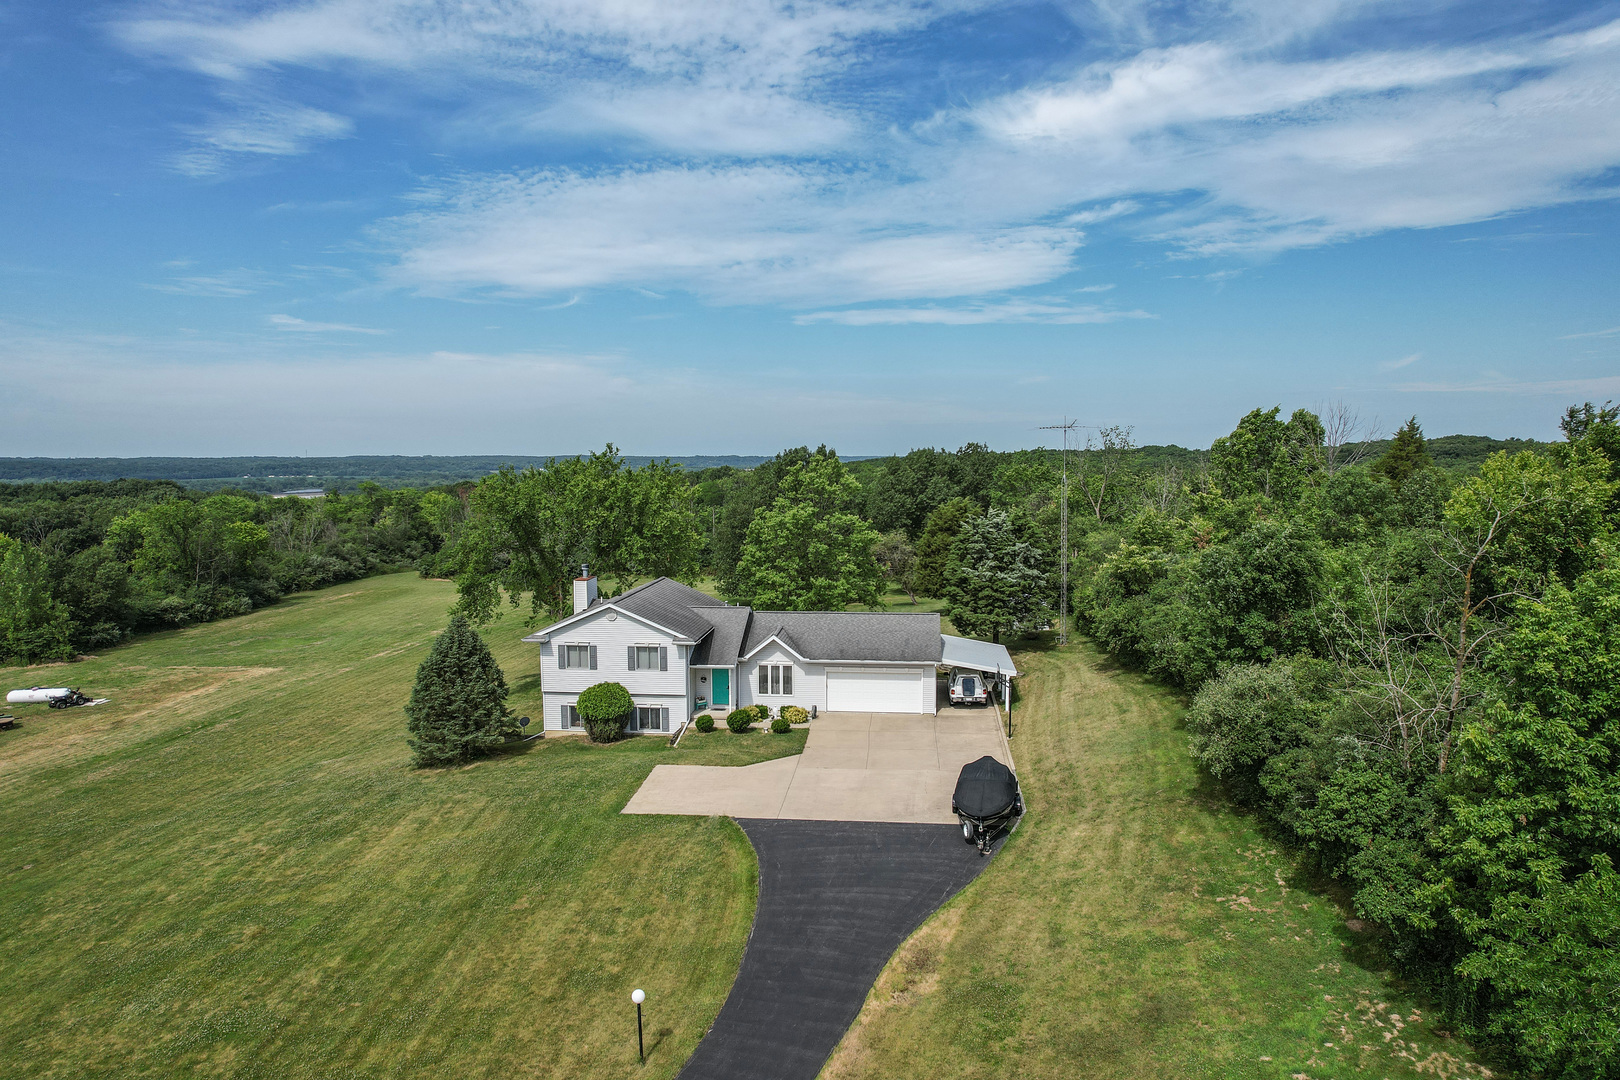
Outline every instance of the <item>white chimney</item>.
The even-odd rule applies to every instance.
[[[573,583],[573,608],[576,615],[590,606],[598,599],[598,582],[596,577],[589,573],[588,566],[582,565],[581,570],[581,576],[575,579]]]

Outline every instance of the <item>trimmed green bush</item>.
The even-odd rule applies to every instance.
[[[592,742],[609,743],[622,737],[634,709],[633,699],[626,688],[615,682],[604,682],[593,685],[580,694],[576,708]]]
[[[715,723],[714,719],[711,715],[705,714],[697,717],[694,722],[694,726],[699,733],[707,734],[713,731],[715,727]]]
[[[726,718],[726,725],[733,734],[741,734],[749,731],[756,718],[753,709],[749,708],[738,708],[729,713]]]
[[[504,704],[509,692],[503,674],[482,638],[463,617],[457,615],[437,638],[418,670],[406,712],[415,765],[425,767],[456,763],[499,746],[507,735],[518,730]]]
[[[787,734],[791,729],[791,725],[788,719],[780,715],[771,722],[770,730],[774,734]]]
[[[798,706],[786,705],[780,709],[780,716],[793,725],[802,724],[808,722],[810,718],[808,710]]]

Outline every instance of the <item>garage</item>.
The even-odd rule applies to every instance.
[[[827,710],[833,712],[895,712],[906,713],[933,712],[933,667],[927,669],[869,670],[831,669],[827,671]]]

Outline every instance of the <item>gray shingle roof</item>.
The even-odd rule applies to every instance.
[[[807,660],[850,660],[912,661],[938,663],[942,653],[939,614],[870,612],[755,612],[741,651],[745,656],[780,630],[791,647]]]
[[[707,607],[695,609],[696,614],[708,621],[713,628],[712,633],[695,647],[690,662],[695,665],[733,666],[737,663],[751,614],[750,609],[741,607]]]
[[[705,608],[724,608],[723,602],[665,576],[630,590],[608,601],[616,606],[697,641],[710,632],[712,624],[699,613]]]
[[[941,620],[938,614],[870,612],[756,612],[746,607],[732,606],[669,578],[658,578],[610,599],[601,600],[678,633],[695,642],[690,661],[693,665],[730,667],[774,635],[804,659],[818,661],[881,661],[939,663],[942,655]],[[549,627],[524,639],[535,642],[549,632]]]

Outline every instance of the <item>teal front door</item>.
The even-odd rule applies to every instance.
[[[730,669],[715,669],[711,671],[712,679],[712,704],[716,706],[729,706],[730,702],[729,683]]]

